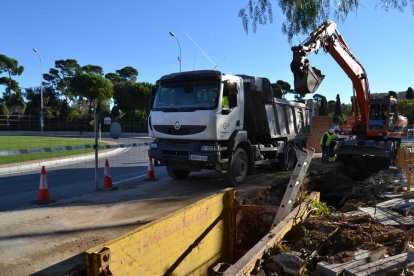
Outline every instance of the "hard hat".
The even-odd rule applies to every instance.
[[[327,131],[331,134],[333,134],[335,132],[334,129],[329,129],[329,131]]]

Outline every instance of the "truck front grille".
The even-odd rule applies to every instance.
[[[153,128],[157,131],[161,133],[173,135],[189,135],[196,134],[202,132],[206,129],[206,126],[190,125],[183,125],[177,130],[171,125],[153,125]]]

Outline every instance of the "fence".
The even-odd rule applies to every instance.
[[[62,132],[69,131],[77,131],[81,133],[94,130],[92,118],[75,119],[71,120],[63,118],[44,118],[44,131]],[[0,131],[40,131],[40,116],[11,115],[0,115]],[[120,123],[123,132],[142,133],[148,132],[146,120],[120,119],[116,122]],[[101,123],[102,131],[109,131],[109,125],[103,124],[103,119],[100,119]]]
[[[45,165],[50,198],[58,201],[68,198],[94,192],[97,186],[103,188],[105,160],[109,161],[109,172],[114,186],[121,183],[134,183],[146,177],[149,162],[148,157],[148,145],[151,139],[136,135],[131,135],[117,139],[102,138],[98,152],[98,171],[95,170],[94,138],[90,135],[63,131],[49,132],[44,131],[44,136],[40,136],[40,131],[36,131],[31,135],[24,131],[0,131],[0,199],[0,211],[21,208],[30,205],[38,196],[41,167]],[[96,182],[96,172],[98,177]]]

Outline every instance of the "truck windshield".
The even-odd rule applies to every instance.
[[[181,82],[172,84],[168,83],[160,85],[154,100],[152,110],[157,111],[176,112],[200,110],[211,110],[217,108],[218,99],[220,86],[220,82],[195,82]]]

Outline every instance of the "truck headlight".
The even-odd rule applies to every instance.
[[[156,142],[151,142],[150,145],[150,149],[153,149],[154,150],[158,149],[158,143]]]
[[[203,151],[215,152],[219,152],[220,150],[220,146],[218,145],[203,145],[200,150]]]

